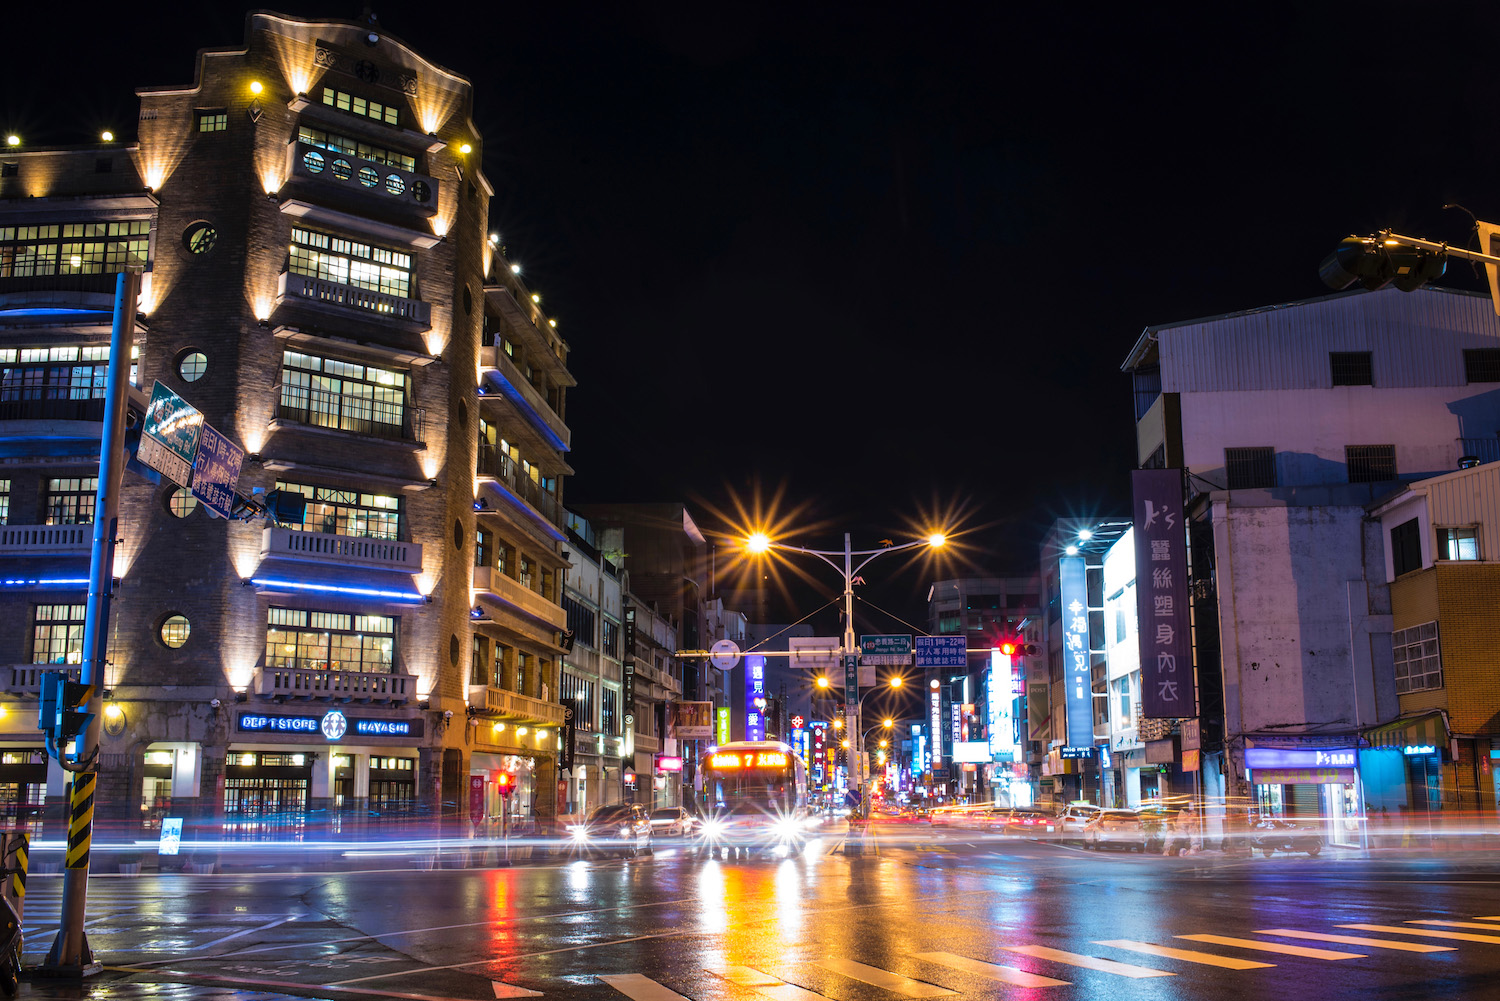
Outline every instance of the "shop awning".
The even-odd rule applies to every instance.
[[[1371,748],[1389,747],[1402,748],[1410,746],[1429,746],[1440,749],[1448,745],[1449,735],[1444,713],[1440,711],[1432,711],[1418,715],[1404,717],[1365,731],[1364,735]]]

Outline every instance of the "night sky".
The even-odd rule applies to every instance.
[[[1120,513],[1134,456],[1130,385],[1118,367],[1144,326],[1324,295],[1316,266],[1341,237],[1382,227],[1464,244],[1470,219],[1444,203],[1460,202],[1485,220],[1500,218],[1493,48],[1500,24],[1497,4],[1361,4],[1193,6],[987,5],[988,13],[924,4],[686,6],[489,4],[469,16],[441,3],[376,5],[383,30],[474,81],[495,229],[572,346],[570,502],[683,500],[722,512],[777,496],[797,526],[822,526],[791,540],[823,549],[905,538],[931,513],[961,513],[968,570],[1033,566],[1040,533],[1055,516]],[[132,137],[136,85],[190,83],[198,47],[241,44],[244,11],[227,5],[170,3],[98,9],[38,4],[11,5],[0,126],[36,144],[86,142],[105,126]],[[932,571],[901,573],[903,613],[918,615]],[[356,17],[360,4],[294,5],[286,14]],[[1462,263],[1451,267],[1445,284],[1482,287]]]

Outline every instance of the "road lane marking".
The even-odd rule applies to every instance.
[[[1219,956],[1203,952],[1175,948],[1128,940],[1102,940],[1093,944],[1108,946],[1129,951],[1229,969],[1240,970],[1263,968],[1272,968],[1276,964]]]
[[[1495,925],[1475,922],[1429,919],[1422,920],[1412,920],[1405,923],[1411,924],[1428,925],[1447,927],[1477,929],[1495,931],[1500,931]]]
[[[496,980],[491,982],[496,999],[505,999],[542,996],[542,992],[535,991]]]
[[[1031,973],[1015,968],[975,960],[945,952],[938,951],[912,954],[915,958],[945,966],[982,977],[1017,986],[1030,987],[1065,986],[1071,983]]]
[[[598,975],[597,979],[635,1001],[689,1001],[685,997],[649,978],[639,974],[623,974],[619,975]],[[527,993],[535,996],[535,991]]]
[[[1479,935],[1461,932],[1448,932],[1428,930],[1399,926],[1358,923],[1337,925],[1336,927],[1358,930],[1371,931],[1435,938],[1496,944],[1500,944],[1500,936]]]
[[[333,985],[313,984],[297,981],[246,979],[235,977],[235,983],[240,986],[291,988],[298,989],[298,993],[304,994],[311,989],[320,992],[334,992],[341,995],[362,996],[373,996],[411,1001],[471,1001],[471,999],[365,989],[348,989]],[[222,983],[224,978],[220,976],[201,974],[173,970],[165,972],[190,981],[202,981],[211,985]],[[137,964],[126,966],[105,966],[105,970],[113,972],[142,973],[158,973],[163,971]]]
[[[201,950],[257,932],[267,930],[296,920],[296,916],[289,916],[255,928],[246,929],[194,947]]]
[[[907,997],[924,998],[951,996],[958,992],[849,960],[839,959],[827,959],[813,962],[814,965],[849,978],[873,985]]]
[[[1207,934],[1194,934],[1173,936],[1180,939],[1232,946],[1257,951],[1263,951],[1331,961],[1366,957],[1359,954],[1320,949]]]
[[[1113,973],[1135,979],[1158,977],[1175,976],[1175,973],[1121,963],[1112,960],[1097,958],[1036,945],[1001,947],[1008,951],[1015,952],[1068,965]]]
[[[1489,921],[1500,921],[1500,914],[1495,916],[1477,916],[1474,920]]]
[[[1310,932],[1282,928],[1258,930],[1254,934],[1269,935],[1360,946],[1414,952],[1454,951],[1452,947],[1403,942],[1391,940]]]
[[[825,996],[793,984],[787,983],[755,969],[747,967],[731,967],[720,970],[711,969],[706,971],[738,985],[747,987],[776,1001],[829,1001]]]

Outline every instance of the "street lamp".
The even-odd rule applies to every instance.
[[[843,661],[847,678],[854,678],[856,667],[851,661],[859,655],[853,626],[853,584],[861,571],[878,557],[923,547],[938,549],[946,544],[946,536],[940,532],[932,532],[923,538],[870,550],[852,550],[850,533],[844,533],[844,547],[842,551],[825,551],[774,542],[766,533],[757,531],[745,537],[744,544],[745,551],[756,556],[776,551],[816,557],[841,575],[843,582],[844,630],[839,653]],[[846,683],[848,694],[846,701],[850,734],[859,732],[861,705],[856,681],[852,684]],[[860,805],[862,814],[868,816],[868,797],[864,796],[863,738],[853,751],[859,766],[850,770],[856,777],[855,785],[861,796]],[[903,680],[898,675],[889,680],[891,687],[899,688]],[[842,566],[835,560],[842,556]]]

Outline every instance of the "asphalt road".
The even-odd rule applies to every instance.
[[[1175,858],[1096,852],[957,829],[892,825],[878,828],[866,852],[846,855],[842,828],[814,837],[801,857],[712,858],[678,841],[660,841],[655,856],[463,870],[388,869],[354,873],[99,876],[91,880],[88,933],[93,947],[122,985],[177,982],[215,991],[333,998],[388,997],[481,1000],[538,995],[606,1001],[890,1001],[894,998],[1159,999],[1500,999],[1500,851],[1357,853],[1330,848],[1320,857],[1231,858],[1215,852]],[[52,941],[61,880],[33,876],[25,910],[29,962]]]

